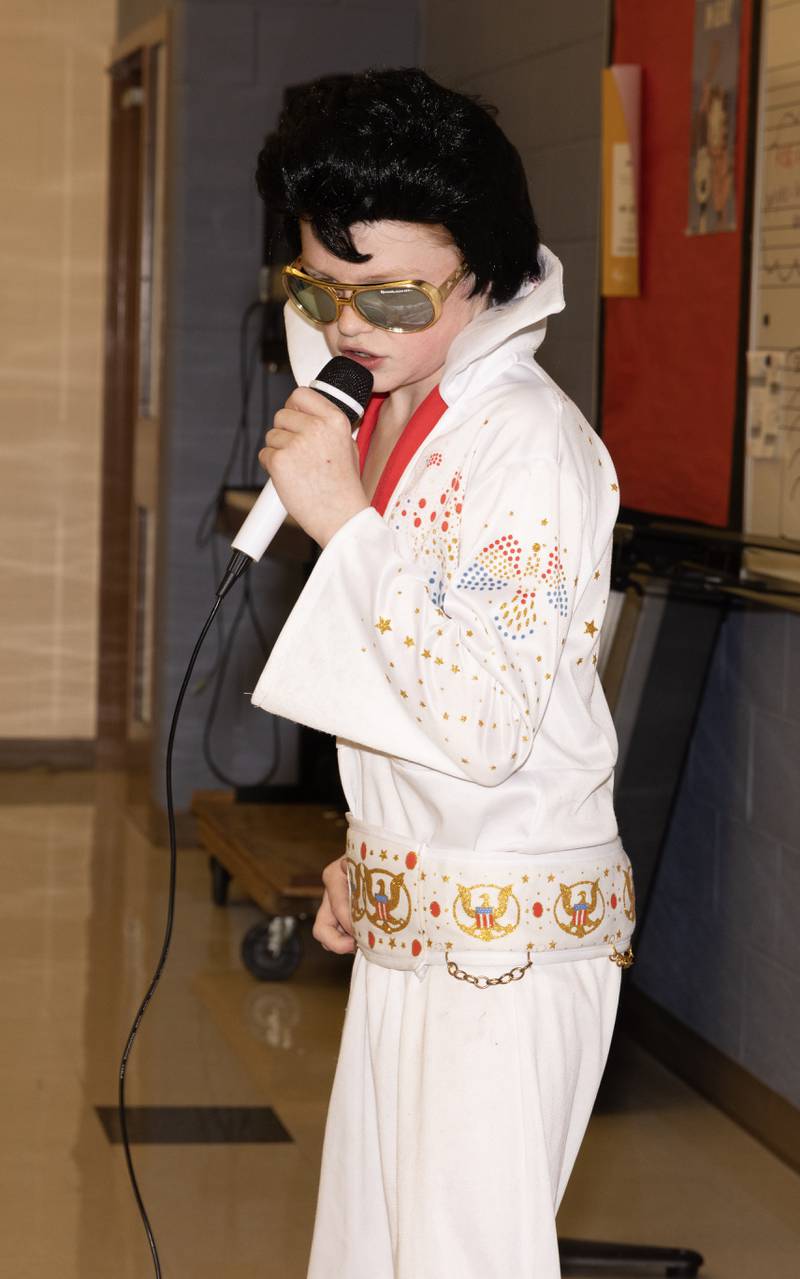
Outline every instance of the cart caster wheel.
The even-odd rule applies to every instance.
[[[270,916],[250,928],[243,938],[241,949],[242,960],[246,969],[260,981],[276,981],[287,980],[299,966],[302,955],[302,941],[297,920],[291,916]]]
[[[215,905],[222,907],[227,904],[229,885],[232,877],[230,873],[213,854],[209,859],[209,864],[211,872],[212,892],[212,899]]]

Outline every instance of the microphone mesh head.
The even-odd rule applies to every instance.
[[[335,387],[353,398],[365,409],[369,401],[374,379],[370,371],[354,361],[339,355],[330,360],[322,369],[315,379]]]

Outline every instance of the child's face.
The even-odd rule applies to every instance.
[[[487,293],[468,299],[473,277],[469,273],[445,299],[439,321],[419,333],[396,334],[370,324],[350,306],[343,307],[338,320],[322,328],[330,353],[357,359],[373,372],[375,392],[387,392],[429,379],[441,369],[453,339],[488,302]],[[372,255],[365,263],[350,263],[330,253],[315,234],[310,222],[301,220],[302,269],[333,281],[354,284],[417,278],[439,287],[461,263],[460,255],[443,228],[388,220],[354,224],[350,229],[357,251]],[[359,359],[358,351],[378,359]]]

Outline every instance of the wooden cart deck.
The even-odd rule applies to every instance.
[[[267,914],[300,912],[303,904],[321,901],[323,888],[321,874],[326,864],[344,853],[347,824],[343,814],[323,804],[285,803],[246,804],[236,803],[232,791],[209,790],[194,792],[191,808],[197,819],[199,837],[206,850]]]

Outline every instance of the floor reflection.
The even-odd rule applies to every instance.
[[[31,772],[0,775],[0,826],[5,872],[0,908],[2,1028],[0,1032],[0,1120],[4,1139],[0,1155],[0,1272],[21,1279],[145,1279],[153,1268],[120,1147],[109,1142],[96,1107],[115,1107],[120,1055],[160,953],[166,917],[169,851],[150,844],[126,809],[126,778],[121,774]],[[126,1097],[132,1107],[197,1108],[201,1118],[273,1114],[292,1140],[220,1142],[220,1128],[206,1130],[207,1141],[161,1140],[133,1146],[136,1171],[159,1247],[164,1274],[179,1279],[304,1279],[315,1204],[320,1151],[352,960],[324,952],[306,932],[306,957],[291,982],[258,984],[241,966],[240,939],[260,913],[231,886],[230,906],[221,910],[211,903],[207,861],[200,849],[180,848],[174,932],[168,962],[130,1053]],[[559,1216],[563,1234],[690,1245],[707,1254],[707,1279],[793,1275],[800,1244],[800,1179],[642,1052],[619,1036],[613,1059],[614,1077],[603,1091]]]

